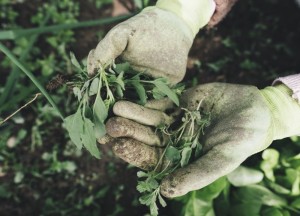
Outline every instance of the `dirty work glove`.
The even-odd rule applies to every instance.
[[[97,46],[96,49],[90,51],[87,62],[87,66],[89,74],[93,74],[97,69],[111,63],[116,58],[120,56],[126,61],[128,61],[134,69],[140,72],[144,72],[153,77],[167,77],[171,83],[176,83],[182,80],[185,74],[188,54],[194,38],[199,29],[207,24],[215,9],[215,4],[213,0],[159,0],[155,7],[147,7],[139,14],[113,28]]]
[[[219,178],[231,172],[250,156],[267,148],[273,140],[300,134],[300,105],[291,96],[292,92],[283,84],[273,87],[268,87],[260,91],[256,87],[230,84],[213,83],[198,86],[187,90],[181,98],[181,106],[193,111],[202,99],[201,110],[211,113],[211,123],[205,130],[200,142],[203,146],[203,155],[199,159],[183,168],[178,169],[163,180],[161,186],[161,193],[167,197],[175,197],[183,195],[190,191],[202,188]],[[107,122],[106,128],[108,133],[111,137],[101,141],[112,143],[115,154],[127,162],[143,169],[153,170],[163,150],[161,137],[148,126],[156,126],[163,123],[168,124],[173,122],[172,117],[162,112],[173,105],[167,100],[162,101],[152,101],[144,107],[125,101],[117,102],[113,109],[115,114],[121,117],[114,117]]]

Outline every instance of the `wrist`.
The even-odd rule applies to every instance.
[[[293,91],[284,84],[280,84],[273,87],[268,87],[260,91],[266,101],[267,104],[270,109],[272,115],[273,123],[273,140],[275,140],[300,134],[300,104],[292,97]]]
[[[273,85],[277,85],[277,84],[281,83],[285,84],[288,88],[292,90],[292,97],[298,101],[300,104],[300,74],[295,74],[293,75],[288,76],[284,77],[281,77],[277,79],[273,82]]]
[[[194,37],[202,27],[204,27],[210,20],[215,10],[216,5],[215,4],[214,0],[158,0],[156,7],[157,7],[161,9],[169,11],[174,13],[179,17],[188,25],[192,32]]]

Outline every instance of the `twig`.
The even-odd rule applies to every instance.
[[[0,122],[0,126],[1,125],[11,118],[16,114],[22,110],[22,109],[26,107],[37,99],[41,94],[42,93],[39,93],[35,94],[34,98],[21,107],[13,113],[7,117],[2,121]]]

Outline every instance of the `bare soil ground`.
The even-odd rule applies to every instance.
[[[190,54],[186,81],[196,77],[200,83],[215,82],[225,82],[256,85],[260,88],[270,84],[275,77],[286,75],[300,70],[300,63],[299,59],[300,53],[300,9],[291,1],[241,1],[227,18],[215,29],[201,31],[196,38]],[[136,169],[130,168],[125,163],[111,155],[109,146],[100,147],[104,153],[102,161],[92,160],[85,153],[79,158],[72,158],[78,165],[76,177],[65,178],[59,175],[39,181],[35,178],[30,186],[22,185],[15,188],[13,192],[17,194],[20,200],[16,202],[0,200],[0,215],[41,215],[42,207],[47,200],[47,193],[51,194],[52,198],[63,202],[67,199],[73,199],[65,196],[73,190],[77,192],[73,195],[78,197],[93,193],[104,186],[109,185],[109,191],[115,191],[119,187],[119,195],[108,193],[101,203],[102,209],[95,213],[92,206],[86,208],[86,215],[110,215],[114,210],[116,201],[126,209],[121,215],[140,216],[147,212],[146,208],[138,206],[133,208],[132,203],[137,195],[136,188]],[[98,41],[96,34],[100,28],[95,27],[76,30],[76,43],[73,44],[72,49],[78,58],[83,58],[88,54],[89,50],[95,47]],[[111,12],[111,6],[99,10],[87,1],[80,0],[80,20],[86,20],[97,19],[110,16]],[[36,166],[36,170],[43,169],[44,164],[37,155],[42,152],[35,151],[35,154],[26,154],[29,148],[23,145],[16,150],[19,156],[18,161],[26,166]],[[26,17],[35,12],[38,5],[42,4],[43,0],[27,1],[23,4],[14,8],[20,13],[19,22],[22,27],[31,27],[30,21]],[[62,132],[49,125],[50,131],[44,148],[51,148],[53,143],[66,143],[66,138]],[[14,173],[9,173],[4,177],[0,178],[0,184],[7,184],[13,181]],[[85,177],[85,185],[80,184],[79,180],[82,173]],[[169,208],[162,210],[162,215],[168,215]],[[113,26],[105,26],[101,30],[106,32]],[[93,180],[94,172],[100,177]],[[36,200],[36,194],[44,194]],[[219,71],[209,64],[220,67]],[[114,167],[115,172],[111,174],[111,166]],[[30,110],[27,116],[33,118]],[[24,143],[30,143],[29,137]],[[44,44],[38,44],[41,48]],[[201,61],[201,67],[197,66]],[[77,215],[74,211],[71,215]],[[58,157],[63,157],[59,153]],[[52,191],[56,191],[55,196]]]

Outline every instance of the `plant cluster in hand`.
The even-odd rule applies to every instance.
[[[80,149],[84,146],[94,157],[100,158],[100,153],[97,147],[97,140],[103,137],[106,133],[105,126],[105,122],[108,117],[113,104],[118,100],[130,100],[141,104],[145,104],[148,98],[157,99],[168,97],[179,107],[179,101],[178,96],[184,89],[184,85],[178,85],[173,87],[169,87],[167,79],[163,78],[151,79],[141,73],[132,72],[128,63],[120,64],[116,65],[113,63],[99,69],[97,73],[90,77],[87,73],[86,69],[82,67],[73,54],[71,52],[71,60],[73,64],[79,72],[77,81],[70,82],[69,85],[73,85],[73,92],[78,99],[79,105],[75,113],[65,118],[65,125],[74,144]],[[160,193],[160,182],[164,177],[180,167],[186,166],[191,160],[200,156],[202,147],[199,141],[204,129],[209,123],[209,114],[200,115],[200,111],[201,101],[196,111],[192,111],[182,108],[183,115],[181,121],[178,125],[177,129],[173,129],[168,125],[158,126],[155,132],[164,134],[169,138],[165,141],[166,147],[157,165],[153,170],[148,172],[138,171],[138,177],[143,178],[138,183],[137,189],[142,195],[139,202],[150,207],[150,211],[152,215],[158,215],[158,208],[156,203],[157,199],[163,207],[167,205]],[[163,161],[168,161],[166,165],[160,171]]]
[[[86,69],[82,67],[73,54],[71,54],[71,61],[78,70],[79,72],[76,81],[69,82],[68,84],[73,86],[73,92],[79,101],[79,105],[75,114],[69,116],[64,119],[66,128],[68,131],[71,139],[80,150],[84,146],[95,158],[100,158],[100,153],[96,143],[98,139],[102,138],[106,134],[105,127],[105,122],[108,117],[113,104],[118,100],[128,100],[136,102],[140,104],[145,104],[148,98],[160,99],[166,96],[169,97],[178,107],[179,103],[178,95],[183,91],[184,86],[179,86],[169,87],[167,79],[163,78],[151,79],[143,74],[134,72],[130,68],[129,64],[125,63],[116,65],[113,63],[101,68],[92,77],[88,76]]]

